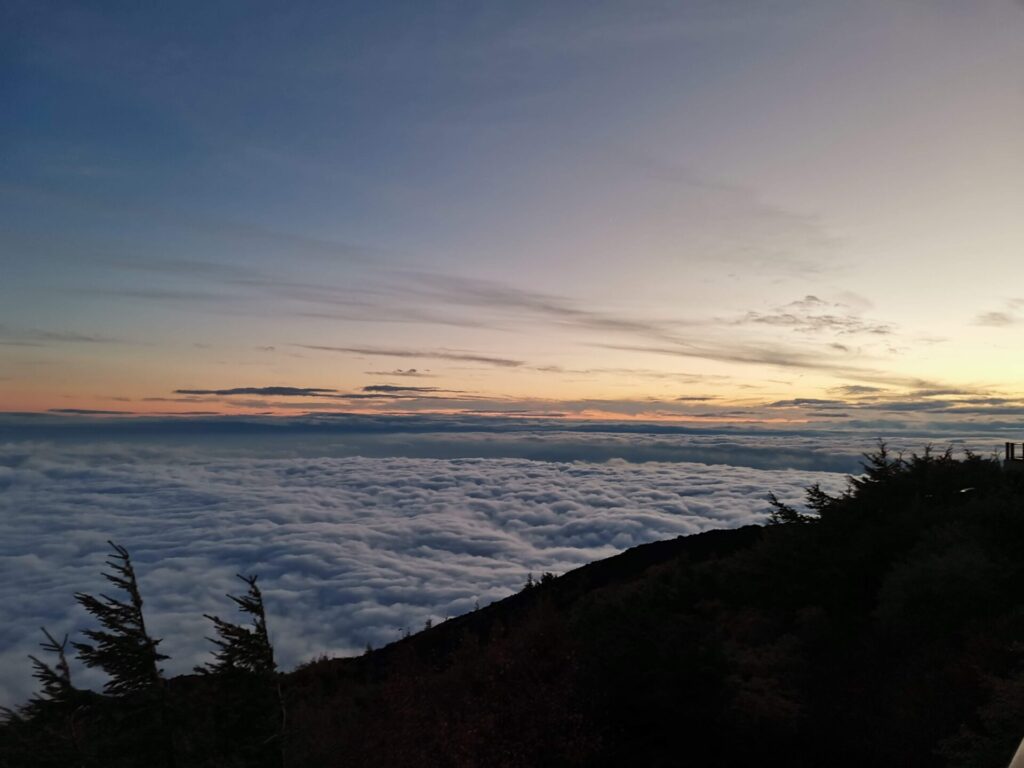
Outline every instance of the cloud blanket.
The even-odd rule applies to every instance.
[[[257,457],[154,444],[13,442],[0,447],[0,601],[5,619],[0,628],[0,703],[22,702],[33,687],[25,654],[35,651],[40,624],[59,634],[89,626],[89,618],[73,603],[71,592],[105,590],[101,575],[109,538],[127,546],[133,555],[146,601],[147,620],[170,657],[167,673],[182,673],[208,657],[210,628],[202,613],[232,614],[224,593],[240,589],[234,573],[259,573],[265,592],[271,632],[281,662],[287,667],[319,654],[349,654],[396,639],[404,630],[463,613],[517,591],[529,572],[561,572],[647,541],[760,521],[767,513],[766,492],[797,502],[811,481],[833,491],[844,485],[842,474],[685,463],[553,462],[513,458],[469,459],[330,457]],[[101,677],[76,667],[79,683],[98,685]]]

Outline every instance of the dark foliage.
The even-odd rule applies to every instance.
[[[74,698],[75,690],[71,682],[71,675],[66,653],[68,642],[67,634],[59,643],[45,628],[41,628],[46,640],[40,643],[41,649],[58,657],[53,666],[41,660],[37,656],[29,655],[33,669],[33,677],[40,683],[41,689],[29,702],[28,709],[24,714],[54,705],[69,702]]]
[[[80,659],[88,666],[102,668],[110,676],[103,689],[109,694],[122,695],[160,688],[163,682],[159,662],[168,658],[156,650],[160,640],[152,638],[147,632],[142,610],[143,603],[130,557],[126,549],[112,542],[108,542],[114,551],[107,563],[112,572],[103,573],[104,578],[128,595],[127,601],[119,600],[102,594],[98,597],[78,592],[73,596],[84,609],[98,620],[104,629],[83,631],[92,643],[73,643]]]
[[[102,594],[97,597],[83,593],[73,595],[81,606],[98,620],[103,629],[82,631],[91,643],[72,642],[79,658],[87,667],[99,667],[109,676],[103,690],[111,697],[92,706],[82,713],[81,726],[86,736],[79,740],[88,762],[106,766],[149,765],[175,767],[174,723],[168,712],[165,682],[158,662],[169,658],[157,650],[160,640],[152,637],[147,631],[143,614],[143,602],[134,568],[126,548],[109,541],[113,552],[106,564],[111,571],[102,574],[106,580],[126,594],[126,601]],[[117,702],[117,698],[125,699],[123,705]]]
[[[246,672],[255,674],[272,675],[277,668],[267,630],[265,611],[261,592],[256,583],[257,576],[245,576],[238,574],[238,578],[248,585],[247,593],[240,597],[227,595],[237,606],[239,611],[251,617],[252,627],[227,622],[217,616],[205,615],[214,625],[218,638],[210,638],[217,647],[213,662],[196,668],[197,673],[223,673]]]
[[[74,688],[66,655],[68,640],[67,635],[59,642],[43,627],[45,640],[39,644],[44,651],[56,657],[52,665],[33,655],[29,655],[33,669],[33,677],[40,682],[40,690],[23,706],[16,711],[4,708],[0,708],[6,722],[5,737],[0,743],[0,765],[17,765],[20,761],[39,766],[64,766],[81,764],[81,757],[77,743],[75,717],[93,695]]]
[[[262,593],[257,585],[257,576],[239,576],[248,588],[246,594],[241,596],[226,595],[236,604],[239,611],[250,618],[251,626],[228,622],[217,616],[205,615],[214,625],[218,637],[210,640],[216,646],[213,662],[194,668],[198,674],[218,676],[219,683],[211,692],[217,703],[211,712],[220,735],[217,744],[206,747],[208,761],[216,757],[215,765],[279,766],[284,763],[285,713],[273,650],[268,633]]]

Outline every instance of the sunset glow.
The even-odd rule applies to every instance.
[[[1004,421],[1024,410],[1024,361],[1016,353],[1024,326],[1024,130],[1024,12],[1018,3],[995,0],[967,4],[880,1],[864,3],[683,4],[674,8],[523,5],[462,14],[416,9],[398,21],[388,13],[333,10],[215,13],[203,6],[111,15],[68,6],[56,13],[10,12],[0,193],[0,408],[10,412],[103,412],[93,415],[502,412],[577,418],[828,424],[877,418],[977,422]]]

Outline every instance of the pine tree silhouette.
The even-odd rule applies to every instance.
[[[258,576],[236,576],[248,585],[247,593],[240,597],[227,594],[228,598],[235,602],[241,612],[251,617],[251,627],[225,621],[218,616],[204,614],[214,625],[218,639],[208,638],[218,647],[214,652],[214,661],[195,668],[198,673],[210,674],[234,672],[247,672],[270,675],[277,671],[273,649],[269,640],[262,594],[256,583]]]
[[[160,640],[151,637],[147,632],[142,611],[143,604],[134,570],[127,550],[111,541],[107,541],[114,551],[106,564],[114,572],[101,574],[110,582],[128,594],[127,602],[102,594],[98,597],[79,592],[73,596],[87,611],[98,619],[104,630],[85,630],[84,634],[94,643],[72,643],[83,663],[90,667],[100,667],[111,677],[104,685],[105,692],[115,695],[124,695],[136,692],[162,688],[163,678],[159,662],[170,657],[156,651]]]
[[[237,715],[246,717],[250,723],[264,723],[271,734],[265,738],[266,731],[261,732],[259,740],[243,737],[236,747],[237,754],[244,756],[247,765],[280,767],[286,765],[286,706],[267,629],[265,610],[256,575],[246,576],[235,574],[249,587],[243,596],[227,595],[250,620],[249,626],[226,621],[215,615],[204,614],[213,624],[218,637],[209,639],[216,647],[213,661],[195,668],[196,673],[223,676],[229,690],[233,687],[244,698],[230,702],[228,709]]]
[[[33,677],[41,683],[41,689],[30,701],[29,706],[35,705],[40,706],[50,703],[65,703],[71,699],[76,690],[72,685],[69,665],[66,656],[66,649],[69,642],[66,634],[60,643],[44,628],[40,628],[47,640],[40,643],[41,648],[46,652],[55,654],[57,658],[55,664],[51,666],[34,655],[29,655],[33,668]]]
[[[46,640],[40,644],[43,650],[57,657],[52,665],[30,653],[34,677],[42,686],[27,703],[13,710],[0,706],[0,719],[11,728],[12,738],[0,747],[0,766],[31,765],[48,766],[83,765],[76,732],[75,717],[92,694],[74,688],[66,655],[68,635],[58,642],[46,629],[41,628]]]
[[[806,523],[815,521],[818,517],[800,512],[795,508],[781,501],[773,492],[769,492],[767,498],[769,504],[772,508],[768,521],[771,525],[794,524]],[[818,486],[813,486],[819,491]]]
[[[5,707],[0,707],[0,716],[9,720],[20,718],[29,719],[39,714],[45,709],[53,705],[70,703],[77,692],[71,682],[70,668],[66,656],[68,638],[66,634],[60,643],[44,628],[40,628],[47,639],[39,644],[45,652],[56,654],[57,658],[53,666],[31,654],[27,657],[32,661],[32,676],[41,683],[41,689],[30,698],[29,702],[16,711]]]

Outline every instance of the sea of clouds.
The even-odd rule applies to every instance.
[[[815,470],[765,437],[729,437],[726,443],[761,464],[776,446],[774,470],[713,462],[727,458],[723,439],[709,461],[630,461],[608,457],[608,446],[643,444],[636,435],[576,435],[577,453],[597,444],[602,461],[559,461],[517,457],[523,445],[565,456],[565,436],[532,435],[463,437],[463,451],[492,458],[428,458],[414,454],[454,441],[451,435],[391,438],[393,456],[351,456],[352,442],[261,440],[262,450],[244,442],[141,440],[8,440],[0,445],[0,705],[22,702],[34,687],[26,654],[36,650],[41,625],[62,636],[93,624],[72,599],[73,591],[100,592],[108,587],[100,575],[111,539],[128,547],[137,567],[151,631],[162,639],[168,674],[185,672],[208,658],[210,626],[203,613],[235,617],[225,593],[242,591],[234,573],[259,573],[278,659],[285,669],[316,656],[350,654],[397,639],[402,632],[466,612],[519,590],[529,573],[562,572],[648,541],[759,522],[768,515],[767,492],[797,503],[811,482],[836,492],[846,484],[844,472]],[[850,442],[828,439],[815,446],[789,442],[830,470],[849,461]],[[676,452],[689,457],[710,436],[672,436]],[[73,665],[80,684],[101,684],[98,673]],[[669,438],[647,436],[644,459],[652,442]]]

